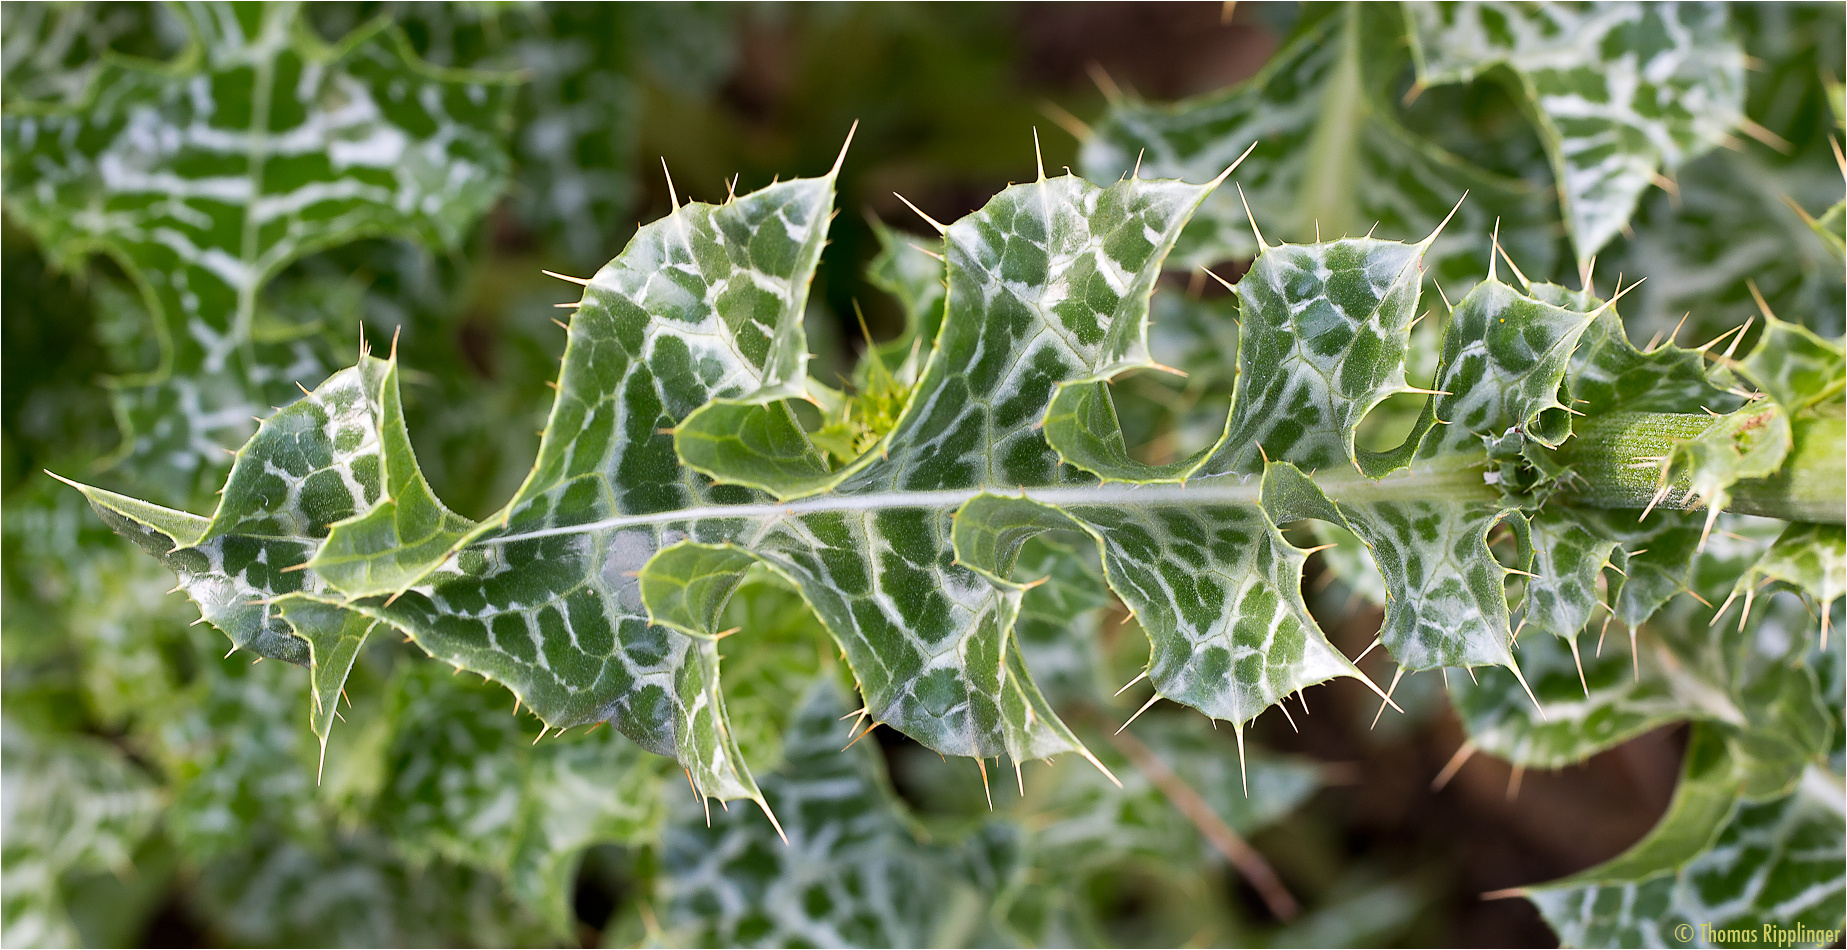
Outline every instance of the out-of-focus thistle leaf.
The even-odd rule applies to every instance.
[[[1405,4],[1420,83],[1432,85],[1468,80],[1503,66],[1519,81],[1552,159],[1566,221],[1580,264],[1587,262],[1625,227],[1640,198],[1664,168],[1673,170],[1721,143],[1744,121],[1745,53],[1721,6],[1685,4],[1661,5],[1619,2],[1574,6],[1469,1]]]
[[[1822,620],[1823,642],[1828,638],[1833,604],[1847,592],[1847,536],[1840,525],[1796,523],[1785,529],[1768,551],[1740,577],[1732,592],[1731,599],[1745,595],[1747,612],[1750,598],[1769,584],[1794,590],[1812,599]]]
[[[520,78],[514,109],[514,183],[505,206],[511,218],[537,234],[558,264],[591,268],[617,250],[616,239],[632,229],[636,163],[645,88],[650,84],[677,91],[705,91],[723,81],[736,57],[732,8],[685,3],[638,6],[613,4],[386,3],[316,3],[305,14],[325,33],[339,36],[359,26],[363,17],[387,16],[400,26],[421,58],[443,67],[516,72]]]
[[[1825,334],[1838,335],[1842,329],[1844,298],[1840,258],[1829,247],[1827,235],[1818,234],[1787,204],[1823,210],[1842,200],[1842,178],[1831,157],[1784,165],[1774,164],[1755,148],[1743,155],[1715,151],[1680,171],[1677,196],[1657,191],[1646,196],[1633,224],[1634,236],[1616,243],[1597,263],[1598,275],[1648,276],[1626,309],[1638,338],[1674,333],[1682,343],[1701,343],[1735,326],[1756,309],[1751,289],[1759,291],[1778,315]],[[1817,225],[1838,229],[1839,216],[1825,209]]]
[[[748,765],[754,771],[769,771],[781,766],[784,738],[811,683],[828,666],[833,648],[813,612],[795,588],[766,571],[741,585],[721,614],[721,631],[749,632],[747,636],[722,638],[718,646],[725,675],[723,689],[731,730]]]
[[[1831,106],[1822,78],[1843,73],[1842,35],[1847,31],[1847,17],[1839,6],[1816,4],[1753,5],[1723,7],[1755,62],[1747,74],[1747,115],[1772,133],[1767,142],[1715,150],[1679,169],[1669,187],[1645,193],[1632,224],[1634,235],[1613,243],[1597,264],[1599,273],[1649,277],[1624,309],[1637,338],[1668,334],[1684,322],[1680,340],[1702,342],[1737,325],[1753,308],[1753,293],[1760,293],[1778,315],[1827,335],[1840,335],[1847,308],[1840,257],[1803,220],[1808,213],[1819,215],[1844,200],[1843,177],[1835,146],[1840,142],[1839,112]]]
[[[671,945],[700,946],[924,946],[952,942],[978,919],[980,905],[958,876],[959,864],[949,849],[927,844],[907,821],[888,784],[876,751],[866,744],[842,753],[842,718],[850,718],[839,687],[823,676],[808,690],[785,741],[785,765],[762,781],[762,791],[783,821],[784,843],[768,823],[749,810],[709,812],[710,803],[683,801],[662,839],[661,924]]]
[[[5,840],[0,853],[5,895],[0,911],[0,934],[9,946],[71,946],[81,941],[62,905],[60,876],[73,871],[132,872],[132,852],[154,823],[160,804],[157,786],[118,751],[98,739],[70,734],[37,735],[9,719],[0,732],[4,753],[4,807],[0,811],[0,830]]]
[[[391,737],[385,764],[386,776],[371,814],[394,840],[399,852],[417,863],[438,857],[505,878],[513,894],[559,934],[569,934],[571,884],[582,849],[597,843],[632,843],[653,838],[665,814],[660,797],[662,771],[629,741],[606,729],[534,744],[524,725],[508,714],[505,690],[490,685],[467,682],[436,664],[418,663],[402,669],[389,690]]]
[[[0,42],[0,101],[8,111],[25,104],[79,104],[108,54],[129,55],[150,59],[164,58],[184,42],[182,26],[155,3],[72,2],[49,4],[11,4],[0,10],[3,38]]]
[[[1437,280],[1466,286],[1489,269],[1491,236],[1498,218],[1504,243],[1533,273],[1549,274],[1555,252],[1549,232],[1558,219],[1541,187],[1481,169],[1406,130],[1396,118],[1395,92],[1408,65],[1402,21],[1383,5],[1330,4],[1311,8],[1280,51],[1257,76],[1237,86],[1170,105],[1130,100],[1114,103],[1081,152],[1084,174],[1103,181],[1139,168],[1142,176],[1207,181],[1254,144],[1237,182],[1243,193],[1228,188],[1209,198],[1179,244],[1172,263],[1189,268],[1256,254],[1244,202],[1268,236],[1294,242],[1365,234],[1411,242],[1430,234],[1454,210],[1458,218],[1430,250],[1430,267]]]
[[[63,266],[75,266],[93,252],[108,253],[135,279],[161,345],[156,366],[116,382],[117,411],[125,432],[120,456],[133,460],[135,475],[165,499],[184,502],[212,488],[224,471],[225,452],[250,436],[253,417],[289,400],[296,384],[317,381],[334,362],[327,350],[298,327],[270,327],[258,319],[261,293],[267,280],[304,253],[369,235],[416,237],[436,246],[454,246],[494,198],[506,179],[505,122],[510,86],[504,78],[435,72],[409,56],[398,33],[379,21],[328,48],[300,26],[294,4],[253,7],[202,4],[177,9],[191,35],[188,51],[169,65],[110,59],[101,66],[82,101],[58,107],[14,110],[4,118],[6,207]]]
[[[404,860],[377,833],[335,831],[320,848],[278,837],[259,836],[246,847],[204,868],[193,889],[192,911],[208,918],[231,940],[241,944],[275,946],[312,944],[351,947],[384,946],[539,946],[556,939],[541,919],[524,910],[505,886],[491,874],[441,861],[419,867]]]
[[[1813,660],[1827,606],[1818,613],[1786,594],[1759,593],[1748,616],[1739,618],[1745,598],[1718,612],[1680,599],[1663,616],[1647,624],[1595,625],[1577,640],[1534,631],[1521,637],[1518,654],[1545,715],[1517,694],[1511,678],[1497,669],[1478,674],[1479,682],[1451,676],[1450,692],[1475,747],[1521,765],[1552,769],[1574,764],[1656,726],[1687,719],[1707,723],[1736,746],[1735,757],[1753,795],[1780,793],[1794,783],[1806,764],[1826,750],[1831,730],[1828,701]],[[1776,523],[1728,518],[1705,552],[1692,559],[1688,588],[1715,604],[1763,555]]]
[[[898,336],[876,348],[881,362],[904,381],[914,381],[940,329],[945,297],[944,264],[940,251],[941,243],[894,230],[876,222],[873,229],[881,250],[868,267],[867,276],[869,281],[896,299],[904,316],[904,328]]]
[[[1797,942],[1826,940],[1818,931],[1839,931],[1845,876],[1841,780],[1812,765],[1792,792],[1765,800],[1740,799],[1740,778],[1723,739],[1704,728],[1695,728],[1679,789],[1666,815],[1649,835],[1616,859],[1563,880],[1523,890],[1568,946],[1733,945],[1741,934],[1788,933],[1775,939]]]

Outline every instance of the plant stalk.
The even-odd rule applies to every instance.
[[[1617,413],[1595,420],[1574,434],[1557,456],[1581,478],[1567,495],[1575,503],[1604,508],[1645,508],[1661,487],[1659,466],[1647,463],[1667,456],[1677,441],[1698,437],[1718,421],[1712,417],[1698,414],[1656,413]],[[1727,510],[1789,521],[1841,524],[1847,520],[1847,441],[1843,418],[1806,416],[1791,421],[1793,444],[1779,471],[1770,477],[1743,479],[1730,486]],[[1658,507],[1690,509],[1705,508],[1703,501],[1693,496],[1685,479],[1678,479]]]
[[[1204,798],[1161,760],[1159,756],[1128,732],[1119,730],[1109,736],[1111,743],[1131,761],[1238,871],[1257,892],[1272,914],[1284,921],[1295,919],[1301,907],[1280,880],[1264,857],[1221,818]]]

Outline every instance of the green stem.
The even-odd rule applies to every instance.
[[[1615,413],[1584,425],[1559,453],[1560,460],[1570,465],[1583,480],[1569,496],[1576,503],[1605,508],[1641,508],[1647,506],[1660,487],[1658,466],[1639,464],[1666,456],[1676,442],[1697,437],[1717,421],[1706,415],[1663,413]],[[1841,524],[1847,517],[1843,486],[1847,483],[1847,445],[1842,418],[1809,416],[1792,420],[1793,444],[1779,471],[1773,476],[1740,480],[1732,485],[1727,510],[1793,521]],[[1689,493],[1683,479],[1660,501],[1660,507],[1691,509],[1705,507]]]

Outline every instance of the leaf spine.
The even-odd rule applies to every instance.
[[[836,177],[843,166],[846,156],[858,127],[860,121],[856,118],[852,123],[835,161],[827,174],[829,178]]]
[[[946,234],[948,227],[931,217],[902,195],[894,191],[893,194],[911,210],[926,221],[940,234]]]

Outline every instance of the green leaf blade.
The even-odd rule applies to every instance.
[[[1433,244],[1431,270],[1441,281],[1477,280],[1493,261],[1488,236],[1498,218],[1520,260],[1548,270],[1553,256],[1551,241],[1535,239],[1558,219],[1540,190],[1473,165],[1403,129],[1389,95],[1408,63],[1402,20],[1390,7],[1323,7],[1308,13],[1263,71],[1243,84],[1169,105],[1130,100],[1114,103],[1079,155],[1085,175],[1101,181],[1139,168],[1142,175],[1205,182],[1255,145],[1236,176],[1243,194],[1226,191],[1211,197],[1176,249],[1175,262],[1189,268],[1255,256],[1260,249],[1245,204],[1268,239],[1302,243],[1371,234],[1400,241],[1422,241],[1453,214],[1459,219]]]
[[[1687,942],[1721,945],[1756,941],[1768,927],[1817,931],[1841,929],[1841,904],[1847,881],[1841,872],[1843,825],[1838,781],[1813,774],[1791,793],[1760,803],[1736,798],[1737,775],[1721,741],[1697,731],[1684,776],[1668,813],[1644,841],[1610,862],[1562,881],[1528,890],[1528,895],[1567,944],[1584,946]]]
[[[810,943],[817,945],[921,945],[930,941],[955,882],[946,854],[918,840],[904,820],[874,752],[865,746],[841,754],[841,717],[847,710],[837,687],[823,677],[808,691],[787,742],[787,766],[764,781],[765,798],[780,817],[788,844],[781,843],[767,821],[748,810],[712,812],[709,826],[700,808],[681,808],[667,831],[661,852],[665,871],[662,924],[687,944]]]
[[[70,265],[97,251],[108,252],[134,277],[152,317],[161,359],[147,372],[119,380],[115,397],[124,428],[124,451],[144,478],[163,480],[163,493],[181,501],[210,490],[223,472],[223,452],[250,436],[250,419],[292,398],[294,384],[313,382],[333,364],[312,342],[266,340],[256,327],[261,287],[288,263],[312,251],[368,236],[404,236],[453,247],[494,200],[508,174],[504,121],[512,87],[506,77],[434,72],[410,55],[399,35],[379,20],[329,49],[297,22],[296,8],[280,5],[244,19],[205,5],[179,8],[197,52],[170,65],[114,59],[101,67],[82,106],[10,114],[4,119],[9,209],[54,257]]]
[[[1420,82],[1430,85],[1466,81],[1500,64],[1512,68],[1531,103],[1560,184],[1561,200],[1580,264],[1587,261],[1621,231],[1661,167],[1674,168],[1720,144],[1743,119],[1746,57],[1721,8],[1665,8],[1642,4],[1610,4],[1581,8],[1543,8],[1484,2],[1414,4],[1406,7]]]
[[[1242,370],[1222,452],[1206,465],[1209,472],[1258,472],[1266,460],[1286,461],[1309,471],[1360,464],[1354,444],[1356,430],[1367,412],[1394,393],[1406,391],[1404,364],[1409,328],[1416,314],[1425,246],[1360,238],[1310,246],[1285,245],[1265,248],[1236,288],[1240,306],[1239,358]]]

